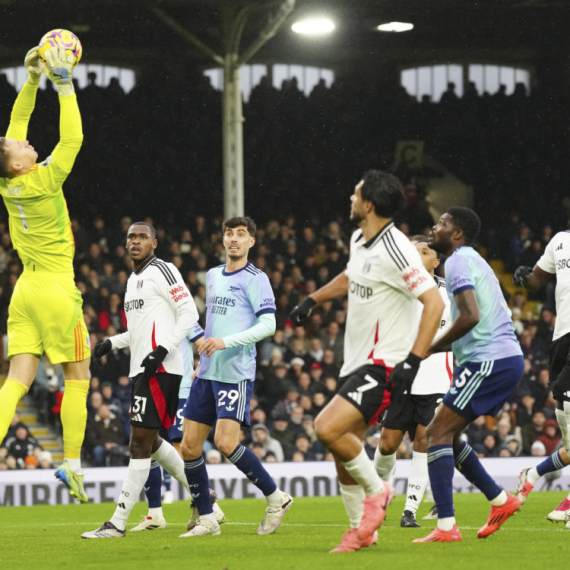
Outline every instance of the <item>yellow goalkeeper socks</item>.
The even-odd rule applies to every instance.
[[[3,386],[0,390],[0,442],[4,439],[7,433],[8,429],[16,411],[17,405],[20,399],[28,392],[29,388],[21,382],[15,379],[7,378]]]
[[[64,394],[61,407],[61,419],[63,430],[64,458],[70,460],[79,460],[85,433],[87,417],[87,409],[86,405],[89,386],[89,381],[85,380],[66,380]]]

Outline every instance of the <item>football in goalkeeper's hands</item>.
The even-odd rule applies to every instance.
[[[72,54],[74,58],[73,67],[75,67],[80,61],[82,54],[82,46],[80,41],[75,34],[70,31],[63,29],[54,29],[44,35],[41,39],[38,48],[38,55],[42,62],[47,65],[45,54],[49,49],[60,45],[65,47],[67,55]]]

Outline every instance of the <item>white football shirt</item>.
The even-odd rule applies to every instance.
[[[360,229],[351,236],[350,258],[345,272],[349,280],[348,307],[344,351],[344,362],[340,375],[345,377],[363,365],[378,364],[391,368],[406,358],[417,336],[417,298],[437,285],[423,265],[420,255],[405,235],[391,222],[366,243]]]
[[[167,349],[169,353],[157,371],[180,375],[184,373],[183,359],[179,347],[180,343],[190,331],[192,326],[198,321],[198,313],[191,295],[187,288],[179,271],[173,264],[165,262],[153,256],[138,270],[132,273],[127,282],[124,305],[127,321],[127,332],[111,337],[113,348],[121,348],[130,347],[131,352],[130,369],[130,378],[144,371],[141,365],[144,358],[159,345]],[[182,306],[186,319],[190,324],[181,328],[178,316]]]
[[[453,352],[439,352],[422,361],[417,375],[412,386],[412,395],[421,395],[444,394],[449,390],[453,376]],[[445,304],[439,327],[434,338],[434,341],[442,337],[451,327],[452,322],[450,308],[450,301],[447,294],[445,280],[435,275],[435,281],[441,296]],[[417,318],[418,328],[420,322],[423,309],[423,305],[418,302],[417,313]]]
[[[557,314],[553,336],[554,341],[570,332],[570,231],[563,231],[556,234],[547,245],[544,253],[537,263],[538,267],[551,274],[555,274],[557,279],[555,292],[556,310]]]

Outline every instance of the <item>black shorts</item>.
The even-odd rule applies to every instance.
[[[148,381],[143,379],[143,372],[132,379],[132,393],[130,419],[130,425],[152,429],[169,428],[175,419],[178,403],[178,395],[182,376],[166,373],[159,373]]]
[[[407,395],[398,401],[394,401],[386,411],[382,423],[382,427],[389,429],[398,430],[404,432],[408,431],[412,440],[414,439],[417,425],[427,426],[434,417],[437,408],[442,401],[444,394],[432,394],[430,395]]]
[[[549,355],[549,367],[550,385],[555,400],[560,401],[566,401],[570,402],[570,332],[552,343]]]
[[[378,365],[365,365],[355,371],[350,375],[341,379],[342,385],[338,393],[338,395],[344,398],[358,409],[368,424],[375,425],[378,423],[380,417],[390,404],[391,400],[391,393],[387,385],[388,375],[385,367]]]

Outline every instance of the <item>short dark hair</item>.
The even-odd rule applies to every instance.
[[[235,228],[241,226],[245,226],[252,237],[255,237],[256,233],[256,225],[254,221],[249,217],[245,216],[237,216],[224,220],[223,225],[223,232],[225,233],[228,228]]]
[[[131,224],[131,228],[133,226],[145,226],[149,228],[150,234],[152,240],[156,239],[156,231],[154,227],[150,224],[146,222],[142,221],[138,222],[135,222]]]
[[[464,234],[466,244],[470,244],[473,243],[479,234],[481,227],[481,221],[477,213],[470,208],[458,206],[455,206],[448,209],[446,213],[450,215],[453,221],[453,225],[458,229],[462,230]]]
[[[404,190],[401,183],[397,177],[389,173],[379,170],[370,170],[364,173],[363,178],[364,183],[361,188],[361,195],[363,199],[373,202],[375,212],[377,216],[385,218],[392,218],[405,207],[405,203]]]
[[[418,234],[409,238],[410,243],[411,242],[422,243],[427,243],[429,240],[429,238],[424,235]]]
[[[9,155],[5,143],[6,141],[5,137],[0,137],[0,178],[6,178],[10,177],[11,173],[10,167],[8,163],[9,161]]]

